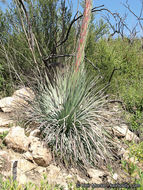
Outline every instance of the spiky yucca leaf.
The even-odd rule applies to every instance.
[[[105,127],[104,125],[107,119],[103,117],[104,109],[104,105],[106,101],[102,90],[99,91],[96,86],[97,81],[89,79],[87,79],[86,73],[83,68],[77,72],[68,72],[62,76],[57,73],[56,82],[51,84],[47,76],[44,83],[39,81],[38,91],[34,102],[32,103],[32,107],[28,113],[27,117],[32,121],[39,123],[39,127],[42,132],[44,140],[51,149],[55,157],[60,160],[65,161],[69,166],[72,164],[80,164],[84,167],[90,165],[95,165],[100,159],[105,160],[113,156],[113,152],[114,144],[111,135],[111,127]]]

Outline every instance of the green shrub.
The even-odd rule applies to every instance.
[[[110,84],[110,88],[108,89],[108,93],[109,93],[116,96],[116,98],[123,100],[127,110],[133,114],[136,110],[141,111],[143,110],[143,87],[142,89],[143,83],[143,63],[142,65],[143,57],[143,53],[141,49],[141,43],[137,40],[131,45],[128,41],[127,39],[122,40],[121,38],[115,38],[117,39],[112,39],[109,41],[102,39],[95,43],[93,42],[95,47],[94,50],[96,52],[91,55],[87,53],[87,58],[89,57],[90,60],[94,62],[95,66],[100,70],[100,73],[102,77],[102,84],[107,84],[110,78],[112,72],[114,68],[118,69],[115,71]],[[89,72],[94,75],[94,77],[96,72],[97,74],[97,69],[95,73],[95,71],[92,66],[88,63],[87,69],[91,71]]]
[[[143,184],[143,170],[137,166],[137,165],[132,162],[128,162],[124,160],[122,160],[122,168],[126,173],[129,177],[127,184],[128,183],[130,185],[131,185],[135,184],[141,186],[137,188],[136,186],[136,189],[141,190],[142,190]],[[126,188],[121,188],[121,190],[126,190]],[[131,189],[135,189],[133,188],[128,188]]]
[[[143,138],[142,137],[143,129],[143,112],[137,111],[133,114],[132,113],[129,119],[129,121],[131,128],[131,130],[135,132],[138,132],[139,137]]]
[[[138,144],[134,144],[130,145],[129,149],[131,154],[131,155],[135,156],[138,160],[143,162],[143,142],[142,142]]]

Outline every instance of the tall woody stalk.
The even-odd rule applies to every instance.
[[[92,1],[93,0],[85,0],[85,5],[83,17],[81,28],[79,41],[78,44],[77,52],[76,57],[75,64],[76,62],[75,66],[76,66],[75,70],[77,71],[81,63],[83,62],[84,58],[84,51],[86,43],[88,32],[89,25],[91,17]]]

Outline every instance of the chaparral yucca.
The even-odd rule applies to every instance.
[[[31,104],[32,107],[30,109],[27,113],[27,118],[31,121],[37,122],[42,133],[42,136],[44,140],[50,148],[55,158],[68,166],[79,165],[83,167],[92,166],[96,164],[102,160],[108,160],[108,158],[112,158],[114,155],[114,145],[111,133],[111,125],[105,126],[108,122],[104,115],[105,108],[104,107],[106,100],[104,95],[103,90],[98,90],[97,80],[87,78],[84,68],[80,68],[77,73],[72,71],[67,72],[63,75],[57,74],[55,82],[51,83],[47,76],[45,82],[39,80],[35,100]]]

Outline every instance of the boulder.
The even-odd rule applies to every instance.
[[[35,184],[39,184],[43,174],[46,170],[45,168],[39,167],[36,165],[26,160],[21,158],[21,159],[18,160],[17,169],[17,181],[21,184],[28,183],[26,182],[31,182]]]
[[[104,173],[106,172],[103,171],[91,168],[90,167],[87,171],[88,175],[91,177],[91,181],[89,182],[94,183],[100,184],[101,182],[102,184],[102,178],[104,175],[108,175]]]
[[[6,170],[7,170],[7,169],[10,164],[9,165],[11,157],[9,156],[11,155],[7,154],[9,153],[3,150],[0,150],[0,171],[2,167],[3,168]]]
[[[60,184],[58,185],[63,186],[67,189],[67,185],[68,187],[66,180],[66,176],[68,176],[68,173],[64,172],[66,171],[63,171],[58,167],[52,164],[48,166],[46,170],[47,170],[47,180],[49,184],[53,185]]]
[[[10,176],[11,174],[11,157],[9,153],[5,151],[1,150],[0,151],[0,173],[4,178],[5,176],[5,178]]]
[[[113,130],[116,136],[121,137],[126,137],[124,138],[128,141],[133,141],[138,142],[139,140],[139,139],[136,134],[135,134],[129,130],[127,125],[123,124],[125,125],[117,126],[113,127]]]
[[[50,151],[40,139],[36,137],[30,136],[29,135],[30,142],[29,146],[28,151],[25,155],[24,153],[25,158],[29,160],[33,161],[39,166],[47,167],[50,163],[52,159],[52,156]],[[32,157],[32,160],[31,159]]]
[[[10,112],[13,111],[14,104],[15,100],[14,97],[6,97],[0,100],[0,107],[2,111],[6,113],[6,112]]]
[[[38,137],[40,136],[41,131],[38,129],[33,129],[35,130],[31,131],[29,136]]]
[[[29,101],[33,100],[35,96],[33,91],[29,88],[23,88],[21,89],[20,89],[14,92],[13,96],[12,96],[14,99],[15,107],[24,106],[28,105],[28,101]]]
[[[15,125],[15,121],[12,119],[12,115],[10,113],[6,113],[0,112],[0,127],[7,127],[13,125]]]
[[[68,171],[53,164],[51,164],[47,167],[43,167],[39,166],[36,164],[24,159],[20,154],[15,152],[10,149],[9,148],[8,152],[4,151],[0,151],[0,172],[5,178],[10,177],[14,177],[15,175],[15,179],[19,182],[17,183],[24,184],[30,182],[31,182],[37,185],[40,185],[41,180],[46,183],[48,182],[48,184],[53,186],[53,187],[58,184],[59,185],[64,187],[64,189],[69,189],[68,186],[69,183],[97,183],[102,183],[102,179],[99,177],[102,177],[105,173],[99,170],[89,169],[88,174],[89,172],[90,176],[95,180],[89,181],[88,181],[81,177],[80,176],[78,172],[75,172],[76,169],[72,169],[72,171],[68,172]],[[15,161],[18,163],[15,167],[14,165]],[[43,180],[43,175],[45,176]]]
[[[25,159],[31,162],[34,162],[32,155],[28,150],[27,152],[26,152],[22,155],[24,159]]]
[[[58,177],[61,171],[61,169],[59,167],[52,164],[50,164],[47,168],[47,170],[46,168],[49,178],[51,178],[53,180]]]
[[[11,177],[15,177],[16,180],[21,184],[28,183],[26,182],[31,182],[38,185],[39,183],[40,185],[40,180],[41,180],[43,175],[46,171],[46,168],[40,167],[22,158],[21,154],[15,152],[10,149],[6,151],[0,150],[0,172],[3,178],[3,180],[8,178]],[[15,167],[14,164],[16,160],[17,164]]]
[[[11,148],[18,152],[23,152],[28,151],[28,147],[30,142],[28,137],[25,135],[24,130],[24,129],[18,126],[16,127],[12,127],[9,132],[7,136],[5,137],[4,142],[7,146],[9,148]]]
[[[34,99],[34,95],[33,91],[29,88],[22,88],[22,89],[15,91],[12,97],[6,97],[0,100],[0,108],[3,112],[7,113],[5,112],[15,112],[16,110],[17,109],[21,107],[21,106],[25,106],[28,105],[28,101],[26,100],[32,100]]]
[[[7,146],[8,148],[12,148],[14,150],[18,152],[26,152],[23,155],[24,158],[33,162],[40,166],[44,166],[44,167],[48,166],[52,159],[52,157],[50,151],[40,139],[36,137],[31,136],[27,137],[24,132],[24,129],[18,126],[16,127],[12,127],[9,131],[8,135],[5,137],[4,142]]]
[[[18,90],[17,90],[13,93],[13,97],[15,97],[28,98],[33,99],[34,97],[34,93],[30,88],[26,87],[25,87],[23,88],[22,88]]]

